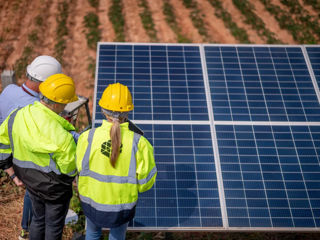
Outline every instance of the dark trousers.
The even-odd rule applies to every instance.
[[[32,215],[32,206],[31,199],[30,199],[28,191],[26,190],[24,198],[23,214],[22,217],[21,225],[23,230],[29,231],[30,223],[31,225]]]
[[[65,220],[68,210],[70,199],[60,203],[49,202],[29,192],[29,194],[32,204],[32,209],[33,215],[30,227],[30,240],[57,240],[62,238],[63,229],[65,222]]]

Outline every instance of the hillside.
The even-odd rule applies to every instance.
[[[176,43],[267,44],[320,44],[320,0],[1,0],[0,9],[0,72],[6,69],[11,69],[15,70],[19,85],[26,79],[24,75],[26,66],[38,55],[51,55],[57,58],[63,65],[63,72],[75,80],[77,88],[77,93],[89,98],[92,106],[97,42],[143,42]],[[0,239],[16,239],[20,229],[20,222],[23,199],[23,190],[17,190],[8,184],[9,180],[5,177],[0,177],[0,219],[4,219],[0,225]],[[298,237],[287,238],[270,235],[263,239],[303,239]],[[203,239],[215,239],[213,234],[203,235]],[[233,239],[258,239],[254,236],[241,238],[235,236]],[[162,233],[155,239],[164,239]],[[224,235],[219,235],[224,239],[232,239]],[[310,234],[310,239],[317,239],[318,235],[312,238]],[[196,237],[192,239],[201,239]]]
[[[320,35],[319,23],[320,7],[320,2],[316,0],[259,0],[255,1],[225,0],[165,0],[161,1],[149,0],[77,0],[12,0],[3,2],[0,6],[0,71],[7,69],[15,69],[20,83],[24,77],[25,66],[37,55],[46,54],[56,56],[63,64],[63,71],[75,79],[78,93],[91,98],[93,94],[94,76],[96,52],[95,46],[97,41],[110,42],[116,41],[137,42],[152,42],[175,43],[180,42],[203,43],[247,43],[262,44],[266,43],[297,44],[319,43]]]

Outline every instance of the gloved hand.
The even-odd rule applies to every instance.
[[[76,144],[77,144],[79,136],[81,135],[75,131],[70,131],[70,132],[72,135]]]

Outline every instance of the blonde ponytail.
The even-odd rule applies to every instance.
[[[113,118],[113,124],[110,130],[110,134],[112,150],[111,155],[110,161],[112,166],[115,168],[116,162],[120,153],[121,139],[120,126],[119,119],[117,118]]]

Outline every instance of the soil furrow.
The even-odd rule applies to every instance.
[[[96,59],[96,51],[93,49],[89,49],[87,45],[87,40],[85,35],[86,29],[83,22],[86,15],[90,12],[95,12],[95,9],[90,6],[87,0],[78,0],[76,1],[72,1],[72,5],[69,6],[70,11],[68,22],[68,26],[69,36],[66,43],[67,47],[64,54],[64,72],[73,78],[76,84],[76,88],[77,94],[88,97],[93,95],[93,91],[94,79],[91,74],[88,70],[88,66],[91,59]],[[89,103],[92,104],[92,101]]]
[[[259,1],[252,1],[251,3],[253,4],[255,9],[255,13],[259,16],[264,23],[266,28],[268,29],[276,35],[274,36],[283,42],[283,43],[290,44],[296,44],[296,43],[292,36],[287,30],[283,29],[281,29],[278,22],[265,8],[263,4]]]
[[[150,40],[141,22],[141,19],[139,15],[139,9],[138,4],[136,0],[126,0],[124,1],[123,2],[123,10],[125,22],[125,29],[126,41],[131,42],[149,42]]]
[[[166,21],[162,9],[163,6],[161,1],[147,0],[150,9],[157,33],[157,36],[159,40],[159,42],[169,43],[173,43],[177,41],[176,35],[175,34],[169,26]]]
[[[249,25],[244,22],[244,16],[242,16],[241,12],[233,5],[232,0],[223,0],[225,1],[221,1],[223,5],[223,6],[231,15],[234,22],[236,22],[239,27],[245,29],[249,37],[250,42],[258,44],[262,44],[266,42],[259,36],[258,36],[257,32],[253,29]]]
[[[204,20],[206,23],[206,28],[208,29],[208,33],[210,37],[214,42],[219,43],[237,43],[237,41],[230,32],[227,28],[226,29],[222,20],[215,16],[214,9],[211,5],[207,0],[198,0],[197,2],[199,8],[204,15]]]
[[[100,26],[101,32],[101,42],[112,42],[115,38],[115,33],[112,24],[109,19],[108,14],[109,9],[111,4],[110,5],[110,1],[106,0],[101,0],[99,5],[98,14],[101,27]]]
[[[191,19],[189,15],[190,15],[190,11],[183,5],[182,0],[170,0],[170,3],[173,7],[177,22],[180,27],[182,35],[186,36],[190,40],[195,43],[202,43],[203,41],[203,37],[199,34],[197,29],[194,27]]]

